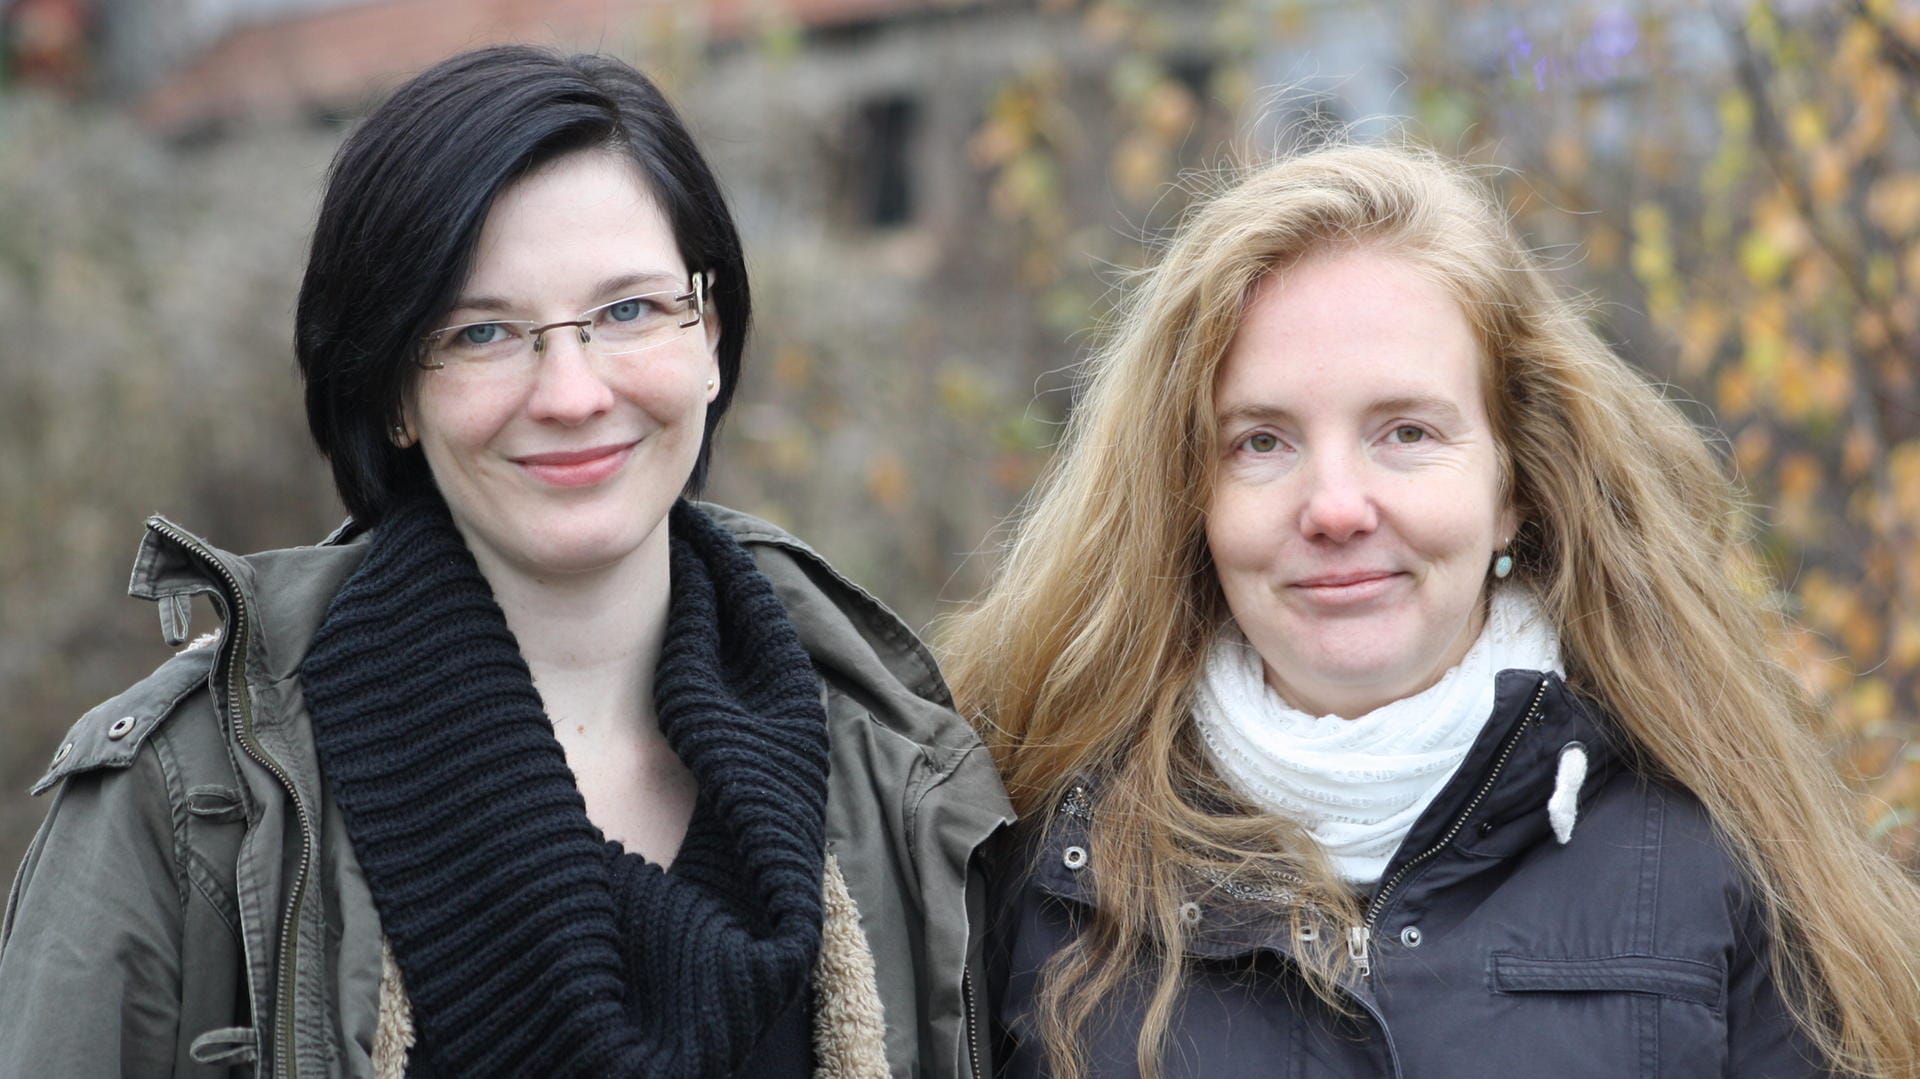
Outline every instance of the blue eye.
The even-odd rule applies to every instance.
[[[647,303],[639,298],[633,298],[614,303],[605,309],[606,316],[609,320],[617,322],[629,322],[642,317],[646,312]]]
[[[457,336],[460,344],[477,345],[485,345],[499,343],[506,335],[506,328],[496,323],[480,323],[464,327]]]

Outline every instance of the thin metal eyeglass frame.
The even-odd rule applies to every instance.
[[[429,359],[435,339],[478,325],[497,325],[526,327],[525,332],[533,345],[532,352],[536,357],[544,352],[544,335],[547,331],[565,326],[576,327],[582,346],[591,344],[591,316],[608,308],[637,299],[668,294],[664,292],[651,292],[620,298],[582,311],[582,318],[541,324],[528,320],[500,319],[482,320],[442,327],[420,338],[415,359],[416,365],[427,370],[442,370],[450,366],[444,362],[434,362]],[[677,326],[680,331],[702,324],[705,316],[707,274],[703,271],[690,274],[688,291],[674,295],[675,302],[692,302],[691,317]],[[626,355],[649,350],[667,342],[662,341],[621,352],[595,352],[602,356]]]

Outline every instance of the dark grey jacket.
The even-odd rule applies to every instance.
[[[147,679],[80,719],[34,791],[57,793],[9,896],[0,930],[0,1079],[31,1076],[366,1076],[380,1015],[381,935],[377,913],[318,764],[298,670],[334,592],[361,562],[366,544],[342,541],[239,558],[155,517],[139,551],[131,593],[158,602],[169,639],[181,643],[190,599],[204,594],[226,618],[218,641],[182,651]],[[893,614],[792,537],[747,515],[708,506],[769,576],[820,676],[831,738],[827,837],[858,911],[884,1010],[886,1067],[895,1076],[961,1079],[983,1070],[978,987],[983,893],[974,850],[1012,814],[986,751],[952,711],[949,694],[926,649]]]
[[[1291,957],[1298,945],[1272,916],[1273,902],[1215,892],[1200,902],[1191,976],[1162,1061],[1170,1077],[1404,1077],[1408,1079],[1632,1079],[1793,1079],[1822,1075],[1775,992],[1760,915],[1739,869],[1694,798],[1624,768],[1603,718],[1575,698],[1557,677],[1510,670],[1500,675],[1495,712],[1461,767],[1412,829],[1372,897],[1364,926],[1317,929],[1363,952],[1371,973],[1351,975],[1343,987],[1351,1015],[1343,1018],[1304,990]],[[988,973],[1001,1077],[1016,1079],[1048,1075],[1034,1022],[1035,971],[1074,934],[1077,919],[1095,904],[1099,867],[1084,856],[1086,820],[1099,813],[1097,789],[1058,815],[1052,834],[1022,837],[1010,872],[995,874]],[[1135,1076],[1135,1043],[1146,994],[1122,993],[1085,1041],[1093,1077]],[[1582,742],[1591,761],[1570,843],[1555,842],[1546,810],[1561,750]]]

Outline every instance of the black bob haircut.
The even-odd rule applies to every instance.
[[[296,309],[295,344],[311,434],[331,466],[340,496],[358,526],[371,527],[401,498],[433,486],[420,448],[402,449],[389,437],[413,377],[417,343],[456,300],[492,202],[506,186],[549,161],[576,151],[602,149],[630,158],[667,219],[689,271],[710,271],[709,312],[720,320],[718,393],[706,412],[703,444],[685,490],[695,492],[704,484],[714,436],[736,386],[752,310],[742,246],[719,184],[675,111],[652,82],[624,61],[597,55],[562,56],[527,46],[498,46],[455,55],[401,86],[345,142],[333,160]]]

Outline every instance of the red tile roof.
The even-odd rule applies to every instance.
[[[249,24],[233,31],[163,79],[139,98],[135,109],[146,122],[168,129],[252,114],[292,112],[305,107],[352,105],[451,54],[469,48],[510,41],[629,52],[642,34],[690,32],[715,40],[737,37],[767,17],[791,19],[806,27],[840,25],[971,5],[975,0],[372,0],[362,3]]]

